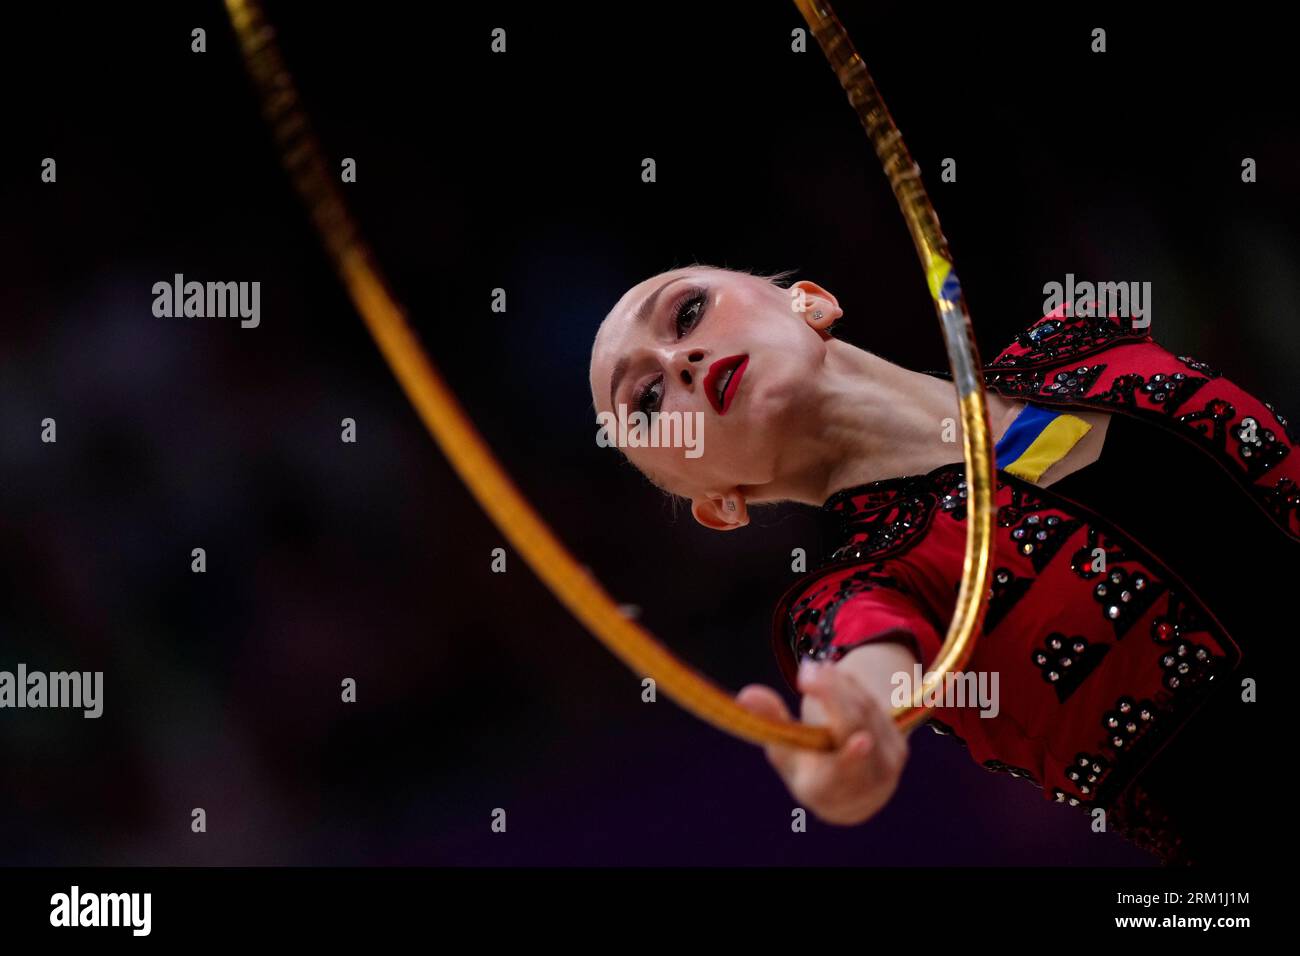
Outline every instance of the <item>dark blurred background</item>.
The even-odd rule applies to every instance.
[[[888,809],[864,827],[790,833],[791,800],[757,748],[730,739],[668,703],[642,704],[639,680],[585,633],[513,554],[506,575],[490,573],[490,551],[503,543],[428,439],[338,284],[277,161],[220,3],[47,7],[6,17],[0,257],[0,668],[104,670],[105,712],[0,711],[0,862],[12,864],[1149,864],[1149,858],[1024,782],[980,769],[954,741],[918,731],[904,785]],[[771,607],[791,578],[790,549],[820,547],[811,509],[768,509],[740,535],[707,533],[596,442],[586,365],[596,324],[631,283],[692,260],[772,272],[792,268],[832,290],[845,306],[844,337],[911,368],[943,368],[942,343],[911,243],[876,159],[819,49],[791,53],[792,3],[741,3],[449,5],[271,3],[267,8],[327,152],[359,162],[352,207],[431,353],[516,481],[584,562],[672,648],[727,687],[781,682],[768,643]],[[1077,277],[1153,282],[1154,335],[1169,348],[1203,357],[1291,414],[1300,413],[1298,120],[1290,95],[1290,36],[1261,17],[1137,21],[1131,12],[963,12],[838,1],[837,6],[910,144],[950,238],[986,360],[1041,314],[1044,282]],[[241,330],[237,319],[154,318],[151,285],[180,272],[190,279],[262,282],[261,327]],[[1094,26],[1107,28],[1109,53],[1088,52]],[[40,443],[42,418],[57,419],[58,444]],[[938,181],[942,158],[957,158],[958,182]],[[358,680],[358,703],[340,703],[342,678]],[[507,55],[488,50],[495,26],[507,28]],[[57,185],[39,181],[43,157],[57,159]],[[340,442],[341,418],[357,419],[357,444]],[[191,808],[206,808],[208,833],[190,832]],[[489,831],[494,807],[508,810],[508,834]],[[193,27],[207,28],[207,53],[189,52]],[[207,549],[207,574],[190,573],[193,547]],[[657,159],[658,183],[639,181],[644,156]],[[1258,160],[1259,183],[1240,182],[1245,156]],[[508,312],[489,311],[492,288],[507,289]]]

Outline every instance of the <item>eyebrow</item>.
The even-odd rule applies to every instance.
[[[653,313],[657,301],[664,289],[675,282],[689,277],[677,276],[662,283],[644,299],[633,315],[633,321],[639,325],[645,323]],[[620,358],[614,367],[611,378],[610,395],[610,408],[616,407],[615,398],[620,383],[628,369],[630,361],[626,358]]]

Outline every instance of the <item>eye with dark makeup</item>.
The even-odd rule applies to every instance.
[[[705,290],[701,288],[687,289],[677,300],[673,309],[676,334],[679,339],[683,337],[697,326],[702,318],[707,295]]]
[[[663,376],[661,375],[645,385],[638,387],[633,397],[633,404],[636,409],[647,415],[658,410],[662,402],[664,382]]]

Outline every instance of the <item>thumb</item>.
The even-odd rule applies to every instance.
[[[764,685],[752,684],[746,686],[737,694],[736,701],[743,708],[756,715],[778,720],[793,720],[792,716],[783,698],[773,689]],[[796,748],[781,744],[768,744],[765,749],[768,759],[783,777],[788,778],[794,773],[797,756]]]
[[[751,684],[743,688],[736,696],[737,703],[745,709],[757,715],[774,719],[791,719],[790,711],[781,695],[767,685]]]

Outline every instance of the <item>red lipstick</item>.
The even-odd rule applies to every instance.
[[[741,378],[747,366],[748,355],[736,355],[713,362],[703,380],[702,386],[709,404],[722,416],[730,406],[739,387]]]

